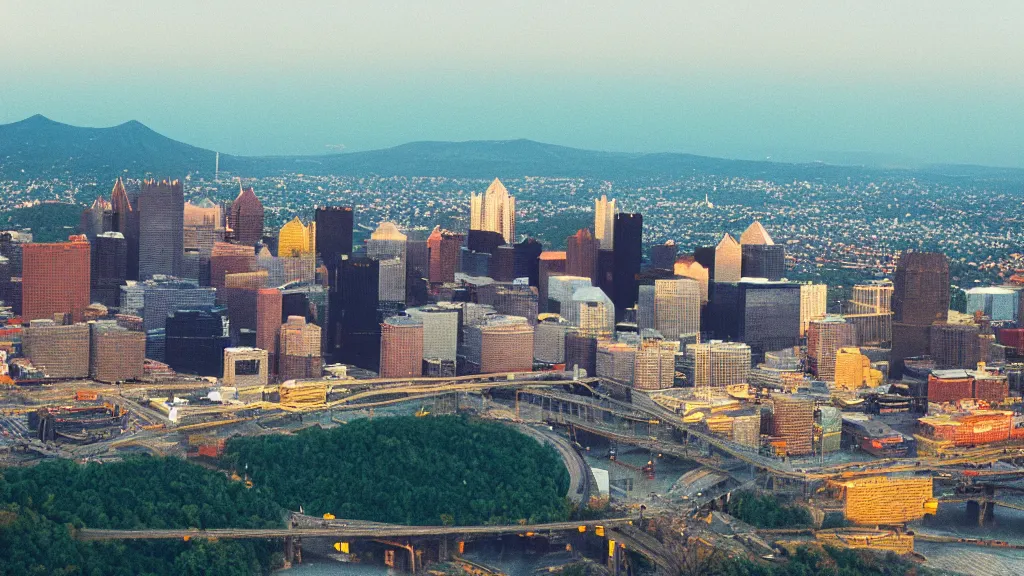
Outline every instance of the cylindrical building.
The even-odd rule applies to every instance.
[[[381,341],[380,376],[386,378],[418,377],[422,375],[422,371],[424,339],[424,324],[419,320],[409,316],[390,316],[381,325]]]

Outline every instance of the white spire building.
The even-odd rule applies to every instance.
[[[515,197],[510,195],[499,179],[495,179],[483,194],[477,194],[471,193],[471,218],[470,229],[496,232],[502,234],[506,243],[515,243]]]

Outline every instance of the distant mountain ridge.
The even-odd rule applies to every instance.
[[[248,156],[220,155],[220,170],[237,176],[255,177],[295,172],[317,175],[433,176],[479,178],[534,176],[563,177],[593,177],[611,179],[707,174],[770,178],[843,178],[889,172],[884,169],[814,163],[795,164],[761,161],[734,160],[679,153],[629,153],[586,150],[522,139],[512,140],[450,142],[422,141],[379,150],[312,156]],[[76,127],[36,115],[21,121],[0,126],[0,177],[11,179],[94,176],[108,179],[126,170],[133,176],[182,177],[188,174],[213,176],[215,152],[173,140],[134,120],[108,128]],[[912,172],[954,177],[999,179],[1024,182],[1024,169],[939,165]]]

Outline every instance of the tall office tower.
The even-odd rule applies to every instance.
[[[258,290],[256,298],[256,347],[268,352],[268,369],[271,374],[277,374],[277,359],[279,346],[278,341],[283,311],[283,299],[281,291],[275,288],[265,288]]]
[[[663,244],[653,245],[650,250],[650,259],[652,268],[674,271],[675,267],[675,263],[678,255],[678,246],[674,240],[668,240]]]
[[[883,380],[883,374],[878,370],[872,369],[870,359],[861,353],[860,349],[855,347],[839,348],[836,353],[835,372],[835,387],[844,390],[853,390],[863,387],[875,387],[881,384]]]
[[[280,327],[278,342],[280,355],[278,362],[279,376],[282,381],[301,378],[315,378],[321,376],[322,368],[321,342],[322,338],[320,328],[314,324],[308,324],[302,316],[290,316]]]
[[[543,312],[551,311],[548,297],[550,278],[559,275],[564,275],[566,272],[566,262],[567,254],[563,251],[542,251],[538,260],[538,276],[539,310]]]
[[[23,262],[22,275],[22,315],[26,320],[51,319],[56,315],[69,315],[74,323],[82,321],[85,308],[89,305],[91,272],[90,259],[90,246],[84,235],[69,236],[69,241],[62,243],[28,243],[23,246],[22,255]]]
[[[142,377],[145,358],[146,338],[144,332],[125,329],[113,321],[91,322],[91,350],[89,368],[90,378],[101,382],[112,383],[138,379]]]
[[[614,251],[602,249],[598,253],[598,279],[597,286],[601,288],[607,294],[611,295],[614,290],[615,275],[614,272]]]
[[[709,269],[700,263],[693,257],[688,257],[678,258],[674,265],[673,269],[675,276],[690,278],[698,282],[701,294],[701,299],[702,303],[706,303],[709,298],[709,284],[710,278]]]
[[[424,327],[422,322],[410,316],[393,316],[386,319],[381,325],[381,339],[380,378],[391,378],[417,377],[422,376],[424,335]]]
[[[2,306],[8,306],[15,315],[21,315],[21,305],[22,289],[20,275],[16,280],[12,272],[13,268],[8,258],[0,255],[0,301]]]
[[[617,213],[615,217],[614,232],[613,269],[613,292],[609,295],[614,303],[616,309],[621,316],[627,308],[632,308],[636,302],[638,291],[636,276],[640,273],[642,257],[642,215],[638,213]]]
[[[268,275],[267,286],[274,287],[296,282],[303,283],[314,283],[316,278],[316,262],[313,254],[308,254],[297,257],[275,257],[270,255],[268,250],[264,248],[256,258],[256,265],[259,270],[266,271]]]
[[[143,183],[138,202],[139,236],[139,279],[146,280],[157,274],[179,276],[181,272],[184,252],[183,244],[184,222],[184,200],[182,184],[179,180],[165,181],[148,180]]]
[[[751,360],[751,348],[744,343],[713,340],[706,343],[688,344],[685,349],[684,372],[688,383],[699,393],[707,393],[709,389],[724,388],[731,385],[747,383],[750,374]]]
[[[648,329],[655,330],[655,287],[650,284],[645,284],[638,287],[638,297],[636,313],[636,326],[638,330]]]
[[[228,219],[234,240],[239,244],[251,247],[260,242],[263,236],[264,218],[264,207],[255,194],[253,188],[243,188],[239,181],[239,193],[231,206]]]
[[[209,257],[215,242],[224,242],[224,220],[221,206],[207,198],[203,198],[197,205],[187,201],[184,206],[183,225],[183,246],[186,252],[195,252],[202,256]]]
[[[674,385],[676,356],[679,351],[679,342],[660,338],[642,338],[639,348],[635,351],[634,364],[633,388],[641,390],[654,390],[670,388]]]
[[[582,229],[566,239],[566,272],[570,275],[590,278],[592,283],[596,285],[598,280],[597,269],[597,261],[600,242],[592,236],[589,229]]]
[[[800,284],[784,282],[771,282],[760,279],[731,283],[716,282],[712,302],[714,322],[713,331],[716,338],[744,342],[750,345],[755,363],[762,361],[765,353],[792,347],[799,344],[800,310]]]
[[[543,252],[543,245],[537,240],[533,238],[526,238],[521,242],[514,245],[514,278],[527,278],[529,285],[539,287],[539,262],[540,256]]]
[[[407,273],[406,282],[406,303],[413,306],[425,304],[428,300],[428,296],[429,250],[427,246],[426,235],[419,230],[410,230],[408,236],[406,250],[407,258],[406,269]]]
[[[397,258],[379,259],[379,269],[378,298],[379,302],[386,302],[405,303],[406,289],[405,285],[406,277],[406,270],[404,260]]]
[[[277,253],[278,257],[298,257],[316,254],[316,222],[311,222],[307,227],[297,216],[279,229]]]
[[[807,333],[807,357],[808,369],[820,380],[831,382],[835,379],[836,354],[838,349],[855,345],[856,341],[855,327],[847,323],[842,317],[830,316],[822,319],[810,321]]]
[[[903,373],[904,359],[927,354],[929,342],[928,330],[932,323],[946,321],[950,297],[948,261],[942,253],[908,252],[900,255],[894,276],[892,302],[893,319],[892,330],[892,349],[890,366],[891,376],[898,379]]]
[[[100,194],[89,208],[83,209],[80,219],[79,231],[88,238],[90,242],[99,234],[113,229],[113,206]]]
[[[570,302],[569,315],[566,319],[578,326],[579,333],[583,335],[598,338],[609,338],[614,334],[615,326],[615,308],[613,303],[601,289],[596,287],[584,287],[575,291]]]
[[[161,276],[145,282],[132,281],[121,287],[121,312],[143,318],[143,330],[148,332],[157,329],[163,329],[169,313],[178,309],[214,306],[216,298],[216,290],[210,287],[201,287],[194,281]]]
[[[483,194],[471,193],[470,207],[471,215],[470,229],[497,232],[503,236],[505,243],[513,244],[516,238],[515,233],[515,197],[510,195],[499,179],[495,178]]]
[[[329,206],[317,206],[315,210],[315,221],[316,229],[315,233],[316,247],[323,261],[330,271],[340,264],[340,255],[351,255],[353,246],[354,213],[351,207]]]
[[[460,262],[457,271],[467,276],[478,278],[485,278],[490,275],[491,263],[491,255],[485,252],[477,252],[469,250],[466,246],[460,247]]]
[[[28,326],[22,330],[22,340],[23,354],[49,378],[71,379],[88,377],[90,352],[89,325],[84,323],[65,325],[56,324],[53,320],[31,320]]]
[[[982,358],[980,352],[979,327],[975,324],[933,324],[930,328],[930,334],[929,351],[937,369],[973,369]]]
[[[131,201],[121,178],[118,178],[111,191],[111,230],[122,233],[126,239],[127,251],[127,277],[131,280],[139,280],[139,216],[135,206]]]
[[[257,320],[257,300],[258,290],[267,287],[266,281],[268,276],[266,271],[229,274],[225,275],[225,286],[217,291],[217,303],[226,307],[230,323],[232,342],[244,346],[254,346]]]
[[[560,314],[572,324],[576,325],[578,318],[571,309],[571,303],[573,295],[578,289],[592,286],[590,279],[586,277],[566,275],[558,275],[547,278],[547,293],[548,311]]]
[[[379,262],[368,258],[358,257],[343,257],[335,281],[330,284],[338,289],[332,292],[332,300],[328,308],[330,317],[328,341],[330,346],[329,355],[343,362],[376,371],[379,363],[380,327],[378,316]]]
[[[109,307],[119,307],[120,287],[127,281],[127,244],[122,234],[118,232],[101,232],[93,240],[91,250],[91,289],[92,301],[101,303]]]
[[[858,341],[858,345],[880,345],[885,346],[892,341],[892,319],[891,302],[893,290],[893,283],[887,279],[853,286],[846,316],[848,322],[856,326]]]
[[[514,269],[515,261],[515,249],[513,245],[504,245],[497,247],[490,261],[489,270],[489,276],[497,282],[510,282],[515,279]]]
[[[405,262],[407,258],[407,247],[408,239],[406,235],[402,233],[394,223],[382,221],[366,242],[366,257],[382,260],[396,258]]]
[[[761,244],[741,245],[741,273],[743,277],[764,278],[774,281],[782,279],[785,275],[785,246],[773,244],[769,245]]]
[[[572,370],[576,367],[584,371],[588,376],[596,376],[597,339],[592,337],[582,335],[573,330],[569,330],[566,334],[565,339],[565,365],[567,370]]]
[[[256,270],[256,254],[253,246],[236,245],[222,242],[214,243],[210,257],[210,282],[213,287],[220,288],[225,287],[225,275],[230,274],[252,272]]]
[[[715,283],[737,282],[742,278],[742,247],[734,238],[727,233],[715,248],[714,270],[713,277]]]
[[[800,336],[805,338],[809,324],[813,320],[824,318],[826,316],[827,300],[827,285],[823,284],[801,283],[800,288]]]
[[[776,438],[785,442],[786,454],[790,456],[801,456],[812,453],[812,439],[814,419],[814,400],[809,397],[790,395],[775,395],[773,401],[772,435]]]
[[[180,309],[173,311],[166,316],[165,362],[178,373],[218,377],[223,374],[224,349],[230,347],[230,340],[226,310],[221,307],[200,307],[189,309]]]
[[[478,324],[467,326],[466,331],[467,364],[472,372],[484,374],[489,373],[514,372],[530,372],[533,368],[534,330],[524,318],[515,316],[491,315]]]
[[[466,238],[466,247],[470,250],[476,252],[485,253],[493,255],[496,249],[506,243],[502,234],[498,232],[470,229]]]
[[[595,199],[595,226],[594,224],[595,236],[600,244],[600,249],[605,250],[613,250],[615,245],[614,234],[616,207],[616,202],[614,199],[609,201],[605,195],[602,195],[600,199]]]
[[[636,342],[629,342],[604,339],[598,339],[596,346],[595,376],[623,385],[632,385],[634,380],[636,364],[635,359],[637,348]]]
[[[990,317],[992,321],[1018,321],[1018,291],[1000,287],[978,287],[966,290],[967,302],[966,313],[971,314],[979,310],[984,315]]]
[[[565,363],[565,340],[566,334],[575,328],[557,314],[541,314],[535,327],[534,348],[534,360],[539,363],[554,365]]]
[[[443,230],[438,226],[433,231],[427,241],[429,253],[429,281],[433,284],[453,282],[455,273],[459,258],[459,253],[463,240],[463,236],[447,230]]]
[[[435,359],[454,362],[457,357],[457,349],[459,337],[459,323],[460,309],[452,307],[432,306],[424,306],[407,310],[407,314],[420,321],[423,326],[423,359]]]
[[[514,283],[495,283],[480,287],[478,303],[490,305],[500,314],[525,317],[531,325],[536,324],[538,313],[538,296],[537,289],[524,283],[520,284]]]
[[[674,279],[654,280],[654,329],[660,332],[665,339],[678,341],[699,340],[700,327],[701,297],[699,284],[694,280],[688,278]]]

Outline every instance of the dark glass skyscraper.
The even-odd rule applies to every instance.
[[[650,252],[651,267],[660,269],[673,270],[678,251],[678,246],[674,241],[670,240],[665,243],[652,246]]]
[[[758,281],[758,282],[716,283],[712,303],[712,328],[715,338],[729,341],[744,342],[750,346],[752,359],[755,363],[763,360],[765,353],[795,346],[800,342],[800,285],[795,283]]]
[[[148,279],[157,274],[176,276],[181,274],[183,259],[184,202],[182,183],[178,181],[155,181],[144,181],[138,202],[139,210],[139,277],[143,280]]]
[[[330,269],[335,268],[341,255],[348,255],[352,253],[353,243],[354,214],[351,207],[329,206],[318,206],[315,210],[316,236],[316,247],[325,265]]]
[[[742,246],[741,274],[743,277],[764,278],[774,281],[779,280],[785,276],[785,247],[780,244],[751,244]]]
[[[380,327],[378,291],[379,277],[379,261],[360,257],[343,257],[332,284],[328,310],[328,356],[334,361],[340,361],[376,371],[379,363]]]
[[[537,240],[533,238],[528,238],[515,245],[515,251],[514,274],[516,278],[527,277],[531,286],[539,286],[539,274],[540,256],[543,251],[543,245]]]
[[[92,240],[91,253],[91,288],[92,300],[113,307],[119,306],[120,296],[120,287],[127,280],[127,244],[123,235],[119,232],[101,232]]]
[[[224,349],[230,346],[230,337],[224,329],[226,310],[222,307],[206,307],[193,309],[177,310],[169,314],[166,321],[166,363],[177,372],[182,373],[220,377],[223,372],[223,363]]]
[[[949,265],[946,256],[940,253],[908,252],[901,255],[898,261],[893,280],[892,308],[893,314],[890,375],[895,378],[902,377],[904,359],[927,354],[929,347],[929,327],[936,322],[946,322],[950,300]]]
[[[640,271],[642,258],[642,236],[643,222],[642,215],[638,213],[617,213],[614,220],[613,278],[611,298],[615,306],[617,318],[621,318],[627,308],[631,307],[637,302],[638,288],[636,276]]]

